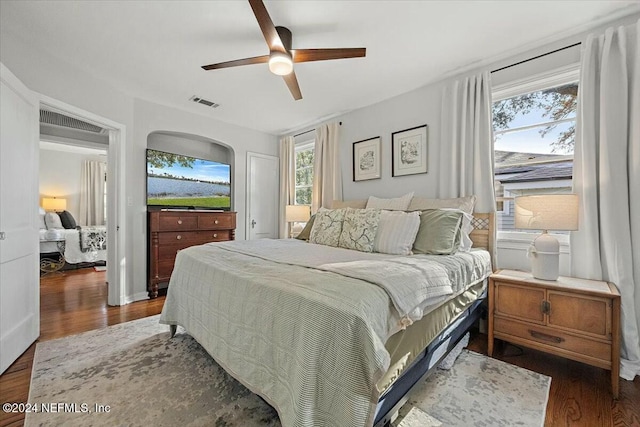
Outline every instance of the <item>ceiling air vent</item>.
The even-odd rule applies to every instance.
[[[190,98],[191,101],[208,106],[208,107],[215,108],[219,107],[219,104],[196,96],[195,95]]]
[[[46,110],[40,110],[40,123],[52,125],[60,127],[69,128],[90,132],[100,134],[104,133],[107,131],[100,127],[84,121],[55,112]]]

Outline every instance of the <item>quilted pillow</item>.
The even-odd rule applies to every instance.
[[[410,255],[420,224],[420,216],[418,212],[382,211],[374,243],[374,252],[397,255]]]
[[[45,222],[47,229],[51,230],[52,229],[62,229],[64,228],[61,221],[60,216],[55,212],[47,212],[45,215]]]
[[[320,208],[316,214],[310,235],[309,242],[324,245],[337,247],[342,230],[343,221],[345,213],[345,209],[338,209],[332,210],[324,208]]]
[[[65,229],[75,229],[77,226],[76,222],[74,218],[71,213],[65,210],[65,211],[61,212],[58,214],[60,218],[62,225]]]
[[[414,254],[425,254],[446,255],[454,253],[458,251],[460,235],[460,229],[464,213],[458,210],[435,210],[423,210],[420,216],[420,226],[413,247]]]
[[[411,192],[402,196],[398,198],[384,199],[371,196],[369,198],[366,205],[366,208],[372,208],[390,210],[405,211],[409,206],[415,192]]]
[[[339,240],[338,246],[343,248],[356,250],[363,252],[372,252],[374,248],[374,243],[381,213],[380,209],[358,209],[346,208],[342,229]]]

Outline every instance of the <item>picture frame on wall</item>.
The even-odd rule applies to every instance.
[[[426,173],[428,172],[428,155],[427,124],[392,133],[392,177]]]
[[[353,180],[354,182],[381,178],[381,139],[380,136],[353,143]]]

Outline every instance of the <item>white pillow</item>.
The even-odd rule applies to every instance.
[[[382,253],[398,255],[410,255],[420,224],[420,212],[382,211],[374,243],[374,251]]]
[[[58,214],[54,212],[47,212],[45,215],[44,219],[46,226],[46,228],[50,230],[53,229],[64,229],[60,218]]]
[[[324,208],[320,208],[316,213],[313,225],[310,234],[309,242],[312,243],[337,247],[338,245],[342,229],[343,222],[346,209],[338,209],[332,210]]]
[[[379,209],[360,209],[346,208],[344,219],[338,245],[340,247],[365,252],[373,252],[374,246],[374,242],[379,223],[381,212]]]
[[[46,211],[42,208],[40,206],[39,211],[39,227],[40,229],[44,229],[48,228],[46,226],[45,219]]]
[[[370,208],[390,210],[397,211],[406,211],[413,197],[414,193],[415,192],[411,192],[402,196],[398,198],[384,199],[370,196],[367,202],[366,208]]]

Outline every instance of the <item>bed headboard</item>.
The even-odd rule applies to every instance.
[[[473,215],[472,225],[474,229],[470,234],[470,237],[473,242],[473,247],[485,248],[490,254],[492,263],[495,271],[495,261],[494,256],[495,252],[495,233],[494,229],[495,225],[495,213],[480,213],[474,212]]]

